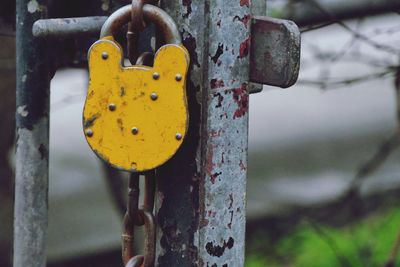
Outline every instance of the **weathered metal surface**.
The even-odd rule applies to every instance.
[[[45,19],[39,20],[34,23],[32,30],[34,36],[36,37],[49,38],[47,37],[65,38],[69,38],[79,36],[98,36],[99,32],[107,17],[103,16],[99,16],[95,17],[91,17],[69,18]]]
[[[49,136],[49,86],[50,80],[46,57],[46,44],[33,39],[32,28],[34,21],[44,17],[46,10],[46,0],[18,0],[17,4],[16,41],[17,53],[17,80],[16,103],[16,132],[17,136],[16,151],[15,209],[14,214],[14,267],[44,267],[46,260],[46,244],[48,204],[48,158]]]
[[[289,87],[297,81],[300,63],[300,32],[298,28],[294,23],[290,21],[259,16],[255,16],[252,20],[251,31],[252,35],[251,39],[250,60],[250,80],[253,82],[285,88]]]
[[[86,139],[94,152],[101,158],[110,164],[120,169],[130,171],[143,171],[152,169],[164,163],[173,156],[182,143],[188,127],[188,117],[186,91],[185,85],[189,62],[189,56],[185,48],[181,45],[169,44],[160,48],[156,54],[153,67],[142,66],[124,67],[120,64],[124,56],[119,45],[109,37],[108,39],[103,38],[92,46],[89,53],[89,65],[90,79],[89,88],[83,114],[83,122]]]
[[[193,0],[189,1],[164,1],[163,6],[169,14],[173,14],[183,36],[183,42],[190,52],[192,65],[188,83],[189,91],[197,89],[197,94],[189,95],[189,105],[191,120],[187,142],[170,162],[158,170],[158,188],[157,201],[158,235],[157,262],[158,266],[244,266],[245,214],[245,199],[247,156],[249,57],[250,47],[250,1],[207,1]],[[200,126],[200,114],[203,118]]]

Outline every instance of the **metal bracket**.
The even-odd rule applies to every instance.
[[[250,71],[250,81],[256,83],[286,88],[291,86],[297,81],[300,63],[300,32],[296,24],[292,21],[260,16],[255,16],[252,18],[251,29]]]

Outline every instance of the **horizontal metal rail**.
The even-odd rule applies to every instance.
[[[44,19],[36,21],[33,26],[32,33],[33,31],[33,36],[43,38],[72,38],[77,36],[90,35],[99,35],[101,28],[107,19],[107,16],[94,16],[92,17],[63,18],[51,19]]]

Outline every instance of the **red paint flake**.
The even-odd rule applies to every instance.
[[[249,53],[250,42],[250,38],[248,38],[240,44],[239,57],[240,58],[246,57]]]
[[[213,218],[216,216],[216,212],[211,210],[209,210],[208,213],[208,217]]]
[[[243,83],[241,87],[233,89],[233,97],[238,106],[238,108],[235,112],[233,118],[239,118],[245,115],[248,111],[248,104],[249,98],[247,90],[247,84]]]
[[[219,137],[221,133],[221,129],[217,130],[219,131],[213,130],[211,132],[211,137]]]
[[[206,167],[205,165],[206,173],[210,176],[212,176],[213,170],[215,166],[214,162],[213,161],[213,148],[214,147],[210,146],[207,151],[206,158]]]
[[[245,6],[249,7],[250,3],[249,2],[251,1],[247,0],[240,0],[240,6]]]
[[[247,168],[241,159],[239,165],[241,169],[242,171],[243,169],[243,171],[247,169]]]
[[[224,81],[220,79],[212,79],[210,83],[211,87],[211,89],[220,88],[225,86]]]

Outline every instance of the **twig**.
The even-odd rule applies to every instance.
[[[310,220],[307,220],[307,221],[316,234],[327,244],[335,255],[341,267],[350,267],[352,266],[350,262],[347,258],[343,256],[336,242],[326,233],[323,230],[319,225]]]
[[[400,230],[395,241],[394,242],[393,246],[388,259],[384,265],[384,267],[395,267],[395,261],[398,254],[400,250]]]
[[[351,28],[346,24],[324,8],[318,2],[314,0],[307,0],[317,8],[324,14],[330,17],[331,20],[339,25],[344,29],[352,34],[357,38],[363,41],[371,46],[384,51],[398,55],[400,54],[400,50],[398,50],[393,47],[381,44],[376,42],[372,40],[366,36],[356,31]]]
[[[362,183],[365,179],[367,177],[377,170],[386,160],[389,156],[400,144],[400,68],[396,69],[395,89],[396,93],[397,119],[397,123],[398,125],[395,133],[386,141],[378,148],[377,152],[373,155],[371,159],[361,166],[358,171],[350,185],[348,192],[345,196],[353,195],[354,193],[358,194]]]
[[[338,88],[356,83],[359,83],[368,81],[376,79],[382,78],[394,72],[393,71],[393,70],[389,68],[389,69],[382,72],[374,73],[373,74],[365,75],[353,78],[334,81],[322,81],[310,80],[302,79],[297,82],[297,84],[301,85],[305,85],[318,87],[322,89],[327,89],[329,86],[329,89]]]

